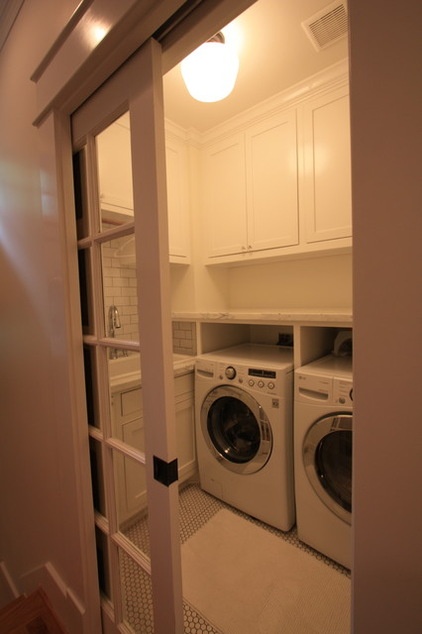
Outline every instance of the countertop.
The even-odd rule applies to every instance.
[[[133,357],[122,357],[116,361],[121,367],[122,371],[115,371],[110,373],[110,387],[111,393],[117,392],[123,389],[133,389],[137,387],[141,387],[142,383],[141,373],[139,367],[133,368],[140,362],[134,363],[130,361],[134,361]],[[176,378],[194,371],[195,357],[190,355],[173,354],[174,377]],[[127,368],[123,367],[127,364]]]
[[[251,309],[238,310],[223,312],[173,313],[172,320],[187,320],[201,322],[208,322],[262,324],[304,324],[317,325],[352,324],[353,317],[351,308],[316,308],[308,309],[304,308],[302,309],[286,309],[278,311]]]

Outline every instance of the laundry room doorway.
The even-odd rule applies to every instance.
[[[198,43],[224,25],[223,16],[235,18],[233,5],[225,12],[223,2],[218,5],[218,15],[208,15],[207,27],[199,20],[194,29],[182,25],[168,35],[165,26],[156,35],[162,46],[151,40],[72,115],[72,126],[76,190],[79,263],[89,431],[91,450],[99,574],[103,599],[103,614],[115,626],[125,623],[137,632],[145,627],[131,611],[136,597],[146,596],[140,610],[154,625],[157,632],[183,632],[181,566],[178,513],[182,502],[178,495],[176,460],[178,456],[175,419],[171,329],[171,305],[172,291],[169,267],[170,256],[183,257],[179,249],[169,254],[166,183],[164,114],[166,109],[162,94],[162,71],[169,70]],[[134,513],[147,516],[146,533],[138,540],[127,530]],[[126,150],[118,153],[108,152],[115,136],[123,137]],[[208,497],[203,510],[213,516],[222,511]],[[139,383],[130,384],[129,375],[142,374],[142,398]],[[134,596],[124,580],[135,576]],[[186,508],[197,505],[196,491],[192,500],[186,499]],[[239,2],[239,12],[252,2]],[[129,312],[120,300],[125,294]],[[198,240],[193,249],[201,249]],[[133,563],[137,572],[129,572]],[[172,608],[162,611],[163,604]]]

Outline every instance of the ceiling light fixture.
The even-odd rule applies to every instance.
[[[191,53],[181,62],[181,73],[188,91],[193,98],[202,102],[215,102],[226,98],[232,91],[236,81],[239,65],[237,54],[233,47],[226,43],[223,33],[219,32]]]

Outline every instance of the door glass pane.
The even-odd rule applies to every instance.
[[[84,372],[85,380],[86,402],[88,424],[100,428],[101,426],[99,411],[96,385],[97,385],[96,379],[97,375],[96,370],[96,362],[94,350],[84,345]]]
[[[101,245],[102,277],[104,304],[104,320],[106,336],[124,340],[139,341],[137,295],[136,262],[134,244],[134,234],[114,239]]]
[[[153,634],[154,630],[153,619],[152,596],[152,591],[151,580],[147,572],[142,569],[140,565],[121,549],[119,549],[119,555],[120,571],[122,587],[123,608],[124,622],[137,634]]]
[[[89,216],[83,212],[87,207],[87,193],[86,170],[86,156],[85,147],[82,150],[74,154],[73,159],[74,190],[75,208],[75,213],[77,233],[77,238],[80,239],[87,236],[89,233]]]
[[[108,353],[112,356],[108,360],[109,382],[111,409],[111,436],[124,442],[129,446],[140,451],[145,451],[144,440],[143,413],[140,362],[140,356],[138,352],[129,352],[120,348],[114,348]]]
[[[98,172],[98,183],[101,223],[101,229],[104,230],[133,221],[133,197],[129,113],[125,114],[115,121],[96,137]]]
[[[94,509],[102,515],[106,517],[105,489],[104,491],[104,473],[102,453],[102,448],[100,442],[91,437],[89,441],[90,453],[91,478]]]
[[[111,600],[111,590],[110,567],[107,536],[97,527],[95,529],[97,561],[98,575],[100,590],[102,594]]]
[[[91,249],[80,249],[78,252],[78,263],[79,281],[80,295],[81,317],[82,326],[84,334],[93,334],[94,326],[92,299],[92,288],[91,281],[92,277],[91,254]]]
[[[144,552],[149,551],[149,533],[147,521],[147,496],[146,473],[145,465],[131,457],[114,449],[113,457],[118,525],[119,530],[140,550]],[[135,425],[128,424],[132,429]]]

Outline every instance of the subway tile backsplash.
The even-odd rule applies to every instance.
[[[113,240],[103,245],[102,250],[103,274],[103,286],[105,309],[105,322],[107,330],[108,328],[108,310],[113,303],[117,308],[120,318],[121,328],[115,330],[115,337],[119,339],[127,339],[135,341],[139,341],[138,324],[136,274],[135,265],[122,265],[121,259],[116,256],[118,250],[127,239],[128,237]]]
[[[189,322],[173,321],[173,352],[179,354],[196,355],[196,326],[195,322]]]
[[[121,327],[115,331],[115,338],[135,341],[139,341],[137,302],[137,285],[135,264],[122,263],[122,259],[117,255],[129,238],[114,239],[102,246],[103,277],[103,288],[105,308],[105,324],[108,335],[108,310],[113,303],[119,311]],[[179,354],[196,355],[196,326],[195,322],[174,321],[172,326],[173,330],[173,352]]]

